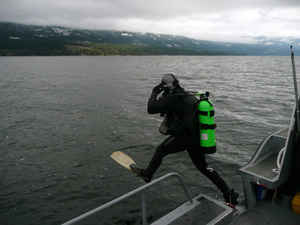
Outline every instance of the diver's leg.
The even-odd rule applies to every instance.
[[[199,147],[197,148],[192,148],[188,149],[188,151],[189,155],[197,169],[215,184],[218,188],[223,194],[225,201],[233,204],[237,204],[238,193],[235,192],[234,189],[230,189],[226,183],[217,172],[212,167],[208,166],[207,162],[206,162],[204,154]]]
[[[140,169],[135,166],[131,166],[132,171],[142,178],[147,182],[150,182],[154,173],[155,173],[160,166],[165,156],[171,154],[185,150],[184,147],[184,143],[185,137],[183,136],[171,136],[166,139],[157,147],[153,156],[151,160],[148,165],[147,169]]]

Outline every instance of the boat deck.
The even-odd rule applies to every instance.
[[[259,224],[286,225],[295,225],[300,224],[300,215],[293,213],[292,206],[290,202],[290,198],[286,197],[284,201],[280,200],[276,201],[268,200],[261,201],[257,203],[255,207],[249,208],[240,215],[235,218],[229,225],[255,225]]]

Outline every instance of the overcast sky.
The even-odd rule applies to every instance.
[[[205,40],[231,42],[254,43],[258,37],[264,36],[271,39],[277,37],[288,41],[289,38],[300,38],[300,0],[182,0],[67,0],[0,0],[0,22],[12,22],[39,25],[55,25],[87,29],[105,29],[138,32],[145,32],[180,35]]]

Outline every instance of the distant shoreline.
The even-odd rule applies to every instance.
[[[17,40],[14,39],[7,41],[8,43],[0,48],[0,56],[124,56],[128,55],[135,56],[172,55],[186,55],[195,56],[224,55],[222,56],[231,55],[240,55],[238,54],[231,54],[223,52],[216,52],[195,50],[183,48],[149,46],[127,45],[110,44],[74,43],[49,42],[47,41],[41,42]]]

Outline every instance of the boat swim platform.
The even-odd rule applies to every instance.
[[[212,224],[222,225],[229,224],[233,217],[233,209],[225,204],[206,195],[202,194],[199,194],[192,198],[193,202],[192,203],[189,201],[181,205],[171,212],[160,219],[151,224],[154,225],[186,225],[193,224],[202,225],[207,224],[214,225]]]

